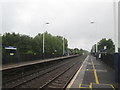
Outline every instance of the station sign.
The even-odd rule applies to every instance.
[[[17,50],[17,48],[13,46],[5,46],[4,49],[9,50]]]
[[[108,49],[107,48],[107,46],[104,46],[104,50]]]

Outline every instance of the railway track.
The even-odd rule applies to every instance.
[[[7,74],[7,78],[4,74],[5,77],[2,79],[5,81],[2,82],[4,86],[6,83],[10,83],[15,81],[19,79],[22,79],[24,77],[29,76],[33,74],[37,73],[41,71],[49,68],[53,66],[51,65],[49,65],[49,66],[38,69],[38,68],[31,70],[27,72],[26,70],[26,73],[23,69],[23,71],[18,73],[17,71],[17,74],[16,72],[12,71],[14,72],[11,74],[10,71],[8,74],[10,73],[10,76],[13,75],[12,77],[8,77],[8,76]],[[16,73],[16,74],[13,74],[14,73]],[[15,70],[16,71],[18,70]]]
[[[9,90],[18,90],[18,88],[34,88],[38,90],[40,89],[53,88],[65,88],[67,84],[74,75],[80,66],[83,61],[83,59],[86,57],[84,56],[80,57],[76,57],[70,60],[68,60],[68,61],[52,67],[50,68],[45,69],[41,71],[37,72],[27,76],[20,78],[16,80],[14,80],[10,83],[5,84],[3,87],[3,89],[6,88],[7,90],[11,89]],[[82,60],[78,60],[81,58],[82,58]],[[67,79],[64,79],[65,78]]]
[[[37,90],[41,90],[44,89],[45,90],[51,88],[64,89],[65,89],[67,85],[68,85],[70,81],[73,77],[79,68],[81,66],[79,65],[83,63],[81,62],[77,63],[76,63],[72,65],[72,66],[68,68],[64,71],[62,72],[51,80],[47,82],[42,86],[37,89]]]
[[[68,58],[56,60],[52,61],[47,61],[49,62],[46,61],[42,63],[38,63],[33,65],[29,65],[29,63],[27,66],[16,68],[5,70],[2,71],[3,80],[2,84],[3,82],[3,85],[7,83],[12,82],[14,80],[27,76],[34,73],[38,72],[47,68],[51,68],[52,66],[56,66],[57,65],[56,62],[59,63],[63,62],[62,61],[62,60],[67,61],[65,60],[69,58],[68,56]],[[74,56],[71,58],[75,57],[77,56]]]

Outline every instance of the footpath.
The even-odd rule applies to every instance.
[[[78,71],[68,86],[67,89],[71,90],[72,89],[87,90],[118,90],[118,85],[115,81],[114,70],[109,67],[109,66],[105,64],[101,61],[100,60],[96,60],[96,58],[90,55],[89,54]]]

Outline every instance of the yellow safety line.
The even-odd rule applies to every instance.
[[[81,88],[82,83],[81,85],[80,83],[79,88]]]
[[[91,60],[92,61],[92,65],[94,70],[94,73],[96,84],[99,84],[99,80],[97,74],[93,61]]]
[[[99,84],[99,82],[96,70],[95,68],[94,73],[96,81],[96,84]]]
[[[89,87],[90,87],[91,90],[92,88],[92,84],[91,82]]]
[[[91,89],[88,87],[78,87],[80,88],[87,89]]]
[[[109,84],[101,83],[98,85],[104,85],[111,86],[113,84]],[[95,84],[97,83],[93,83],[91,84]]]
[[[80,71],[94,71],[94,69],[83,69]],[[96,70],[97,73],[97,71],[100,72],[107,72],[107,70]]]
[[[108,85],[112,87],[113,89],[114,90],[115,90],[115,87],[111,84],[105,84],[99,83],[99,81],[95,67],[94,63],[93,62],[91,58],[91,60],[93,69],[95,78],[96,83],[94,84],[107,85]],[[84,85],[86,84],[81,84],[80,83],[79,88],[90,88],[92,90],[92,84],[93,84],[95,83],[90,83],[89,87],[82,87],[80,86]],[[89,71],[92,71],[90,68]],[[88,71],[87,69],[86,71]]]
[[[114,86],[111,84],[107,84],[101,83],[98,85],[103,85],[110,86],[114,89],[112,90],[116,90]],[[90,83],[93,84],[97,84],[95,83]]]
[[[115,90],[115,88],[112,84],[111,86],[113,89],[114,90]]]
[[[90,87],[90,85],[85,84],[81,84],[80,83],[79,88],[83,88],[85,89],[88,88],[86,89],[90,88]],[[82,85],[86,85],[89,86],[89,87],[82,87]]]

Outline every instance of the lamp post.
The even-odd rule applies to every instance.
[[[64,55],[65,46],[64,43],[64,36],[63,38],[63,57]]]
[[[43,60],[45,57],[45,34],[43,32]],[[46,23],[44,24],[46,25],[51,24],[48,22]]]
[[[119,73],[120,75],[119,66],[119,61],[120,63],[119,59],[118,46],[118,0],[114,0],[113,3],[114,17],[114,31],[115,35],[114,33],[115,37],[114,35],[115,43],[115,47],[114,60],[115,74],[115,80],[116,82],[120,82],[120,80]]]
[[[114,0],[113,6],[114,10],[114,34],[115,36],[114,35],[115,41],[115,52],[119,53],[118,52],[118,0]]]
[[[45,43],[44,36],[44,32],[43,35],[43,59],[44,57],[44,43],[45,45],[44,41]]]
[[[96,43],[96,61],[98,58],[98,43]],[[92,21],[89,23],[94,24],[98,24],[96,22]]]
[[[95,46],[94,44],[93,49],[94,55],[95,53]]]
[[[95,57],[96,55],[96,60],[98,60],[98,43],[96,43],[94,47]]]

